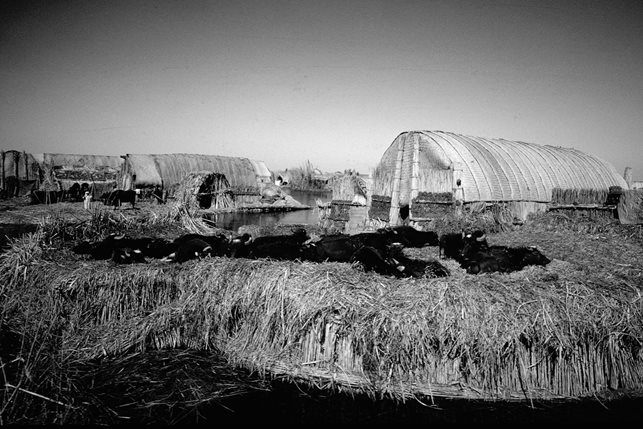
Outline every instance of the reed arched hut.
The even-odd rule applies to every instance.
[[[530,212],[541,210],[552,201],[554,190],[599,191],[606,195],[610,187],[617,186],[627,189],[627,184],[611,164],[597,157],[575,149],[515,141],[467,136],[441,131],[410,131],[399,134],[383,155],[373,174],[373,208],[382,213],[387,211],[390,224],[397,224],[400,219],[400,209],[410,209],[411,218],[426,216],[426,206],[452,205],[457,197],[464,204],[477,202],[488,203],[509,202],[513,204],[513,209],[523,217]]]
[[[39,164],[32,154],[23,151],[11,150],[6,151],[0,151],[0,189],[5,196],[10,198],[28,195],[33,190],[38,189],[42,178]]]
[[[39,162],[45,178],[44,182],[49,188],[53,182],[58,186],[58,190],[67,192],[76,184],[81,185],[86,184],[95,198],[111,190],[117,185],[120,178],[122,163],[123,159],[119,156],[80,154],[45,153],[33,155]],[[42,188],[40,190],[53,190]]]
[[[189,212],[193,212],[199,209],[215,209],[228,208],[233,206],[234,202],[229,183],[224,174],[206,171],[195,172],[187,173],[179,184],[175,196],[177,204],[182,204]]]
[[[232,190],[236,193],[250,192],[259,195],[259,191],[263,184],[270,183],[270,172],[263,161],[251,160],[247,158],[208,155],[188,154],[128,154],[123,156],[124,160],[121,181],[122,189],[149,188],[159,186],[167,191],[169,196],[173,196],[181,182],[187,173],[203,171],[215,172],[224,175],[228,181]]]

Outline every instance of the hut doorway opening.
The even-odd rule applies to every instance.
[[[202,181],[198,188],[197,195],[197,201],[200,209],[204,209],[229,207],[231,204],[231,196],[229,191],[230,185],[224,174],[212,173],[202,176]]]
[[[217,209],[233,207],[234,202],[232,192],[230,185],[225,175],[207,171],[200,171],[188,173],[179,184],[174,198],[188,209]]]
[[[399,213],[399,217],[403,225],[408,225],[409,221],[410,209],[408,204],[407,204],[400,206]]]

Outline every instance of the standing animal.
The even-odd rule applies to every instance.
[[[82,197],[80,184],[76,182],[70,186],[66,193],[67,197],[70,202],[75,202],[80,201]]]
[[[104,205],[116,207],[121,207],[122,204],[129,202],[132,208],[136,207],[135,206],[136,198],[136,192],[133,190],[125,190],[115,189],[110,192],[102,194],[101,199]]]

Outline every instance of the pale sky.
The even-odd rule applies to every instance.
[[[247,157],[263,161],[273,170],[301,166],[307,161],[327,172],[352,168],[364,173],[373,168],[398,134],[411,130],[439,130],[480,137],[497,138],[575,148],[609,161],[622,175],[626,165],[633,168],[636,180],[643,180],[643,1],[444,0],[398,1],[242,1],[140,1],[136,0],[26,1],[0,1],[0,148],[40,152],[118,155],[129,153],[191,153]]]

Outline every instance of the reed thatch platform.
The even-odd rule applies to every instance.
[[[348,264],[214,258],[171,266],[161,262],[124,266],[102,261],[52,260],[41,246],[24,249],[17,245],[2,258],[0,266],[6,312],[14,311],[13,324],[35,332],[42,328],[43,318],[31,319],[16,309],[27,306],[26,299],[39,300],[50,320],[46,325],[60,334],[60,353],[72,360],[87,360],[139,350],[177,348],[220,350],[234,364],[271,376],[281,376],[327,388],[368,393],[374,397],[391,397],[404,400],[417,395],[511,401],[546,399],[608,398],[619,395],[643,396],[643,307],[641,296],[643,269],[639,256],[643,242],[640,231],[629,236],[606,229],[584,234],[545,223],[531,235],[522,235],[554,260],[548,267],[530,267],[512,274],[467,275],[455,262],[445,261],[453,276],[439,279],[397,279],[359,271]],[[434,258],[437,248],[413,249],[413,257]],[[513,233],[496,237],[498,244],[514,239]],[[538,234],[549,226],[548,236]]]

